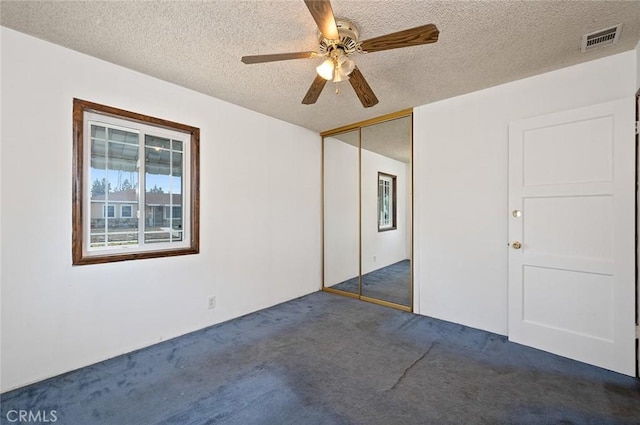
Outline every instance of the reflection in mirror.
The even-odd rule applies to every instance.
[[[410,115],[360,128],[361,132],[362,238],[362,296],[391,302],[411,307],[412,297],[411,268],[411,142],[412,121]]]
[[[358,158],[359,132],[357,129],[323,138],[324,218],[324,287],[359,294],[359,181]]]

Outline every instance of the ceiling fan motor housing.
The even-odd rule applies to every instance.
[[[318,36],[319,42],[319,55],[331,56],[331,53],[337,49],[343,50],[344,55],[349,56],[358,50],[358,46],[359,32],[357,27],[351,21],[345,20],[336,20],[336,25],[338,29],[339,40],[330,40],[326,38],[319,32]]]

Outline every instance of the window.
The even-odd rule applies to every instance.
[[[178,206],[175,205],[171,206],[165,206],[164,212],[165,216],[164,214],[165,219],[181,219],[181,210],[182,212],[181,206],[177,205]]]
[[[121,209],[120,216],[122,218],[132,218],[133,216],[133,212],[132,214],[133,208],[131,205],[121,205],[120,211]]]
[[[199,129],[185,125],[80,100],[74,99],[73,129],[74,147],[73,220],[73,264],[87,264],[198,253],[199,249]],[[115,214],[119,205],[119,215]]]
[[[102,217],[105,218],[115,218],[115,206],[113,205],[103,205],[102,213]]]
[[[392,230],[397,229],[396,204],[396,176],[380,172],[378,174],[378,232]]]

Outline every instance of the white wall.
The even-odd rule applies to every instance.
[[[414,112],[414,196],[416,268],[415,309],[419,313],[503,334],[507,334],[507,172],[508,123],[514,120],[634,96],[636,84],[636,51],[623,53],[416,108]]]
[[[1,387],[4,391],[77,368],[318,290],[320,286],[320,139],[318,134],[117,66],[2,28],[2,63],[1,224],[2,365]],[[199,127],[201,131],[201,254],[196,255],[76,267],[71,267],[72,98],[75,97]],[[217,295],[217,309],[207,310],[207,296]]]

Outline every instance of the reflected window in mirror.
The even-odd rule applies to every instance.
[[[390,174],[379,172],[378,175],[378,232],[393,230],[397,228],[396,188],[396,183],[397,177]]]

